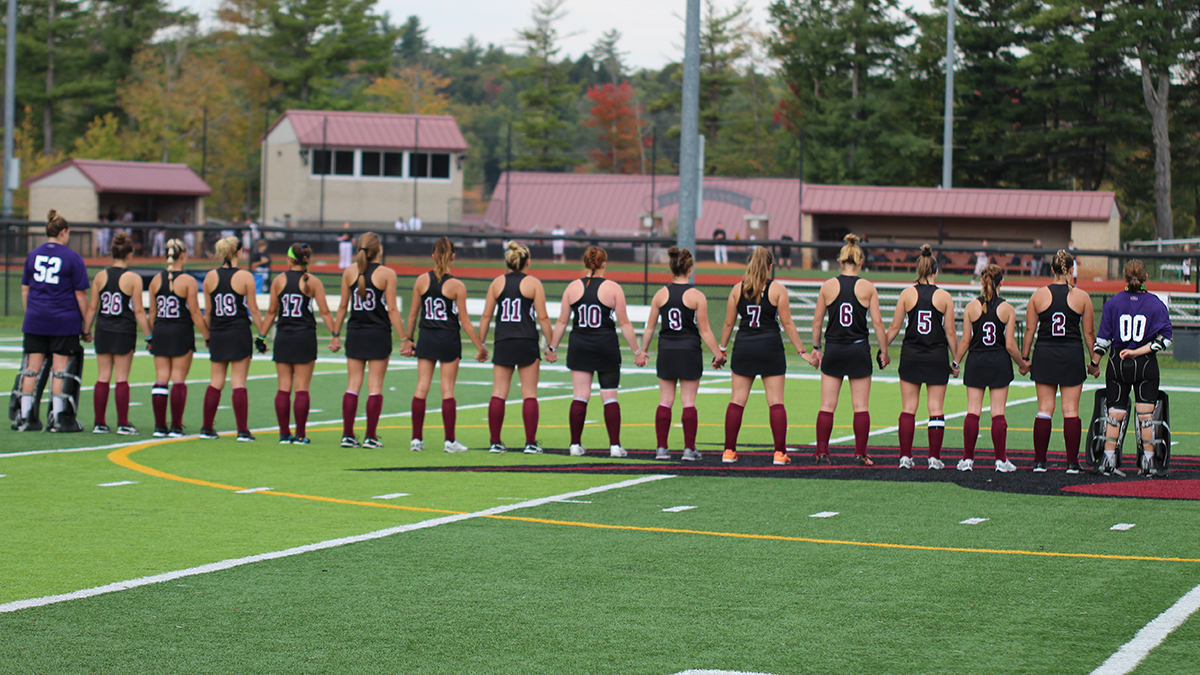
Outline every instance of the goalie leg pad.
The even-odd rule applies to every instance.
[[[12,393],[10,397],[9,416],[10,420],[15,421],[20,417],[24,380],[28,377],[35,378],[33,397],[33,405],[28,420],[34,428],[40,428],[40,418],[39,407],[42,394],[50,378],[51,368],[51,356],[47,354],[39,371],[35,371],[29,368],[29,353],[23,355],[22,365],[15,379]]]
[[[1160,465],[1163,475],[1168,470],[1171,446],[1171,440],[1169,406],[1169,398],[1166,392],[1160,391],[1152,413],[1139,413],[1139,428],[1144,429],[1151,429],[1151,437],[1148,442],[1153,443],[1154,454]],[[1139,457],[1144,451],[1144,446],[1139,444]]]
[[[62,371],[54,372],[53,376],[61,381],[61,393],[55,396],[61,398],[63,402],[63,413],[55,419],[55,431],[72,433],[84,430],[77,418],[82,382],[83,353],[78,353],[70,355],[66,368]]]
[[[1116,446],[1116,465],[1119,469],[1121,451],[1130,416],[1127,412],[1121,420],[1114,419],[1112,412],[1122,412],[1122,405],[1117,405],[1109,409],[1105,390],[1096,390],[1092,422],[1088,429],[1086,444],[1089,458],[1093,467],[1100,467],[1105,457],[1105,445],[1107,440],[1114,440],[1109,435],[1111,431],[1110,425],[1117,427]],[[1121,402],[1125,411],[1129,409],[1127,398]]]

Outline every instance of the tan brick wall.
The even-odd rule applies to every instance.
[[[1119,233],[1119,220],[1115,217],[1105,221],[1072,221],[1072,238],[1077,249],[1106,250],[1118,250],[1120,246]],[[1092,256],[1081,256],[1078,260],[1078,280],[1107,279],[1110,274],[1108,258]]]
[[[98,200],[94,189],[78,187],[54,187],[34,185],[29,188],[29,218],[34,221],[43,221],[50,209],[54,209],[69,222],[95,222],[98,215]]]

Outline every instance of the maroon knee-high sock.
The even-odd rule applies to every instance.
[[[539,406],[537,398],[527,398],[523,400],[522,412],[526,441],[526,445],[536,444],[536,439],[539,420]]]
[[[152,388],[152,405],[155,421],[155,427],[161,427],[166,426],[166,413],[168,400],[167,395],[168,391],[166,383],[155,383]]]
[[[912,449],[915,433],[915,415],[908,413],[900,413],[898,424],[898,433],[901,452],[901,456],[906,457],[912,457]]]
[[[945,426],[945,421],[944,416],[931,416],[927,425],[927,434],[929,445],[929,456],[935,458],[940,458],[944,438]]]
[[[171,386],[170,393],[171,427],[183,428],[183,418],[188,395],[188,388],[186,384],[181,382],[176,382]]]
[[[248,421],[248,393],[247,389],[242,387],[232,389],[232,404],[238,432],[249,432]]]
[[[611,445],[620,445],[621,417],[620,403],[614,400],[610,402],[605,402],[603,407],[605,423]]]
[[[110,383],[97,381],[93,391],[94,425],[106,425],[106,411],[109,395]]]
[[[310,395],[309,391],[297,391],[295,397],[294,408],[296,437],[301,438],[306,437],[306,425],[310,407]]]
[[[377,438],[377,428],[383,405],[383,398],[382,394],[372,394],[368,396],[366,404],[366,429],[364,438]]]
[[[672,408],[661,405],[657,407],[655,417],[655,424],[657,444],[657,448],[668,448],[670,426],[672,417]]]
[[[1035,420],[1033,428],[1034,453],[1034,461],[1041,463],[1046,462],[1047,451],[1052,431],[1051,418],[1038,416]]]
[[[457,440],[456,433],[456,398],[446,398],[442,400],[442,411],[445,440]]]
[[[358,406],[359,394],[356,392],[346,391],[343,396],[342,406],[343,422],[343,436],[348,437],[355,437],[354,424]]]
[[[291,401],[290,392],[278,389],[274,401],[274,405],[281,436],[290,436],[290,417]]]
[[[505,399],[496,396],[492,396],[489,402],[488,411],[488,420],[491,444],[498,444],[502,443],[501,437],[506,405]]]
[[[866,452],[870,430],[870,413],[867,411],[854,412],[853,421],[853,429],[855,437],[855,454],[859,456],[866,456]],[[832,427],[832,419],[829,426]]]
[[[203,408],[203,428],[208,429],[214,429],[214,422],[217,409],[221,396],[221,390],[209,385],[205,393]]]
[[[980,419],[979,415],[968,413],[965,418],[963,429],[963,459],[974,459],[975,449],[979,433]]]
[[[744,410],[744,406],[739,405],[732,402],[727,407],[725,419],[725,442],[724,449],[729,450],[736,450],[738,436],[740,432]]]
[[[584,426],[588,402],[573,398],[569,411],[570,443],[573,445],[581,444],[582,431]]]
[[[829,442],[834,424],[834,413],[830,411],[819,411],[817,416],[816,425],[816,454],[821,455],[829,455]]]
[[[994,449],[995,459],[998,461],[1007,461],[1006,447],[1007,427],[1006,417],[1002,415],[998,416],[993,416],[991,420],[991,436]]]
[[[1078,463],[1078,455],[1081,437],[1081,419],[1077,417],[1065,417],[1063,429],[1064,441],[1066,450],[1068,464],[1074,464]]]
[[[693,406],[683,408],[681,415],[681,420],[683,428],[684,442],[684,449],[696,450],[696,439],[698,428],[698,410]]]
[[[426,411],[426,398],[418,398],[414,396],[411,403],[412,439],[417,440],[423,440],[423,428]]]
[[[130,387],[128,382],[117,382],[114,389],[114,394],[115,404],[119,426],[129,426]]]
[[[772,434],[775,452],[786,452],[787,418],[786,407],[782,404],[777,404],[769,406],[769,421]]]

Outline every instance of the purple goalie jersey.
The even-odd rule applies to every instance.
[[[1170,322],[1167,308],[1161,299],[1149,292],[1133,293],[1122,291],[1108,300],[1104,306],[1099,330],[1097,336],[1097,347],[1111,347],[1112,353],[1116,354],[1125,349],[1136,349],[1152,341],[1161,334],[1164,339],[1172,339],[1172,326]]]
[[[26,311],[23,323],[23,333],[52,336],[77,335],[82,333],[82,317],[75,292],[88,290],[90,284],[85,263],[79,254],[56,242],[46,242],[27,255],[21,285],[29,287]]]

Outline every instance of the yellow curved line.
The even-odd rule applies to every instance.
[[[1200,563],[1200,559],[1186,558],[1034,551],[953,547],[941,547],[874,542],[865,542],[771,535],[605,524],[489,514],[480,517],[492,519],[599,529],[659,533],[684,534],[756,540],[779,541],[908,550],[1091,559]],[[148,442],[115,450],[108,455],[109,459],[119,465],[151,476],[203,486],[235,491],[245,488],[179,476],[148,467],[133,460],[128,456],[140,450],[167,442],[177,442],[173,439]],[[359,501],[270,490],[263,490],[260,494],[340,504],[455,515],[467,512]]]

